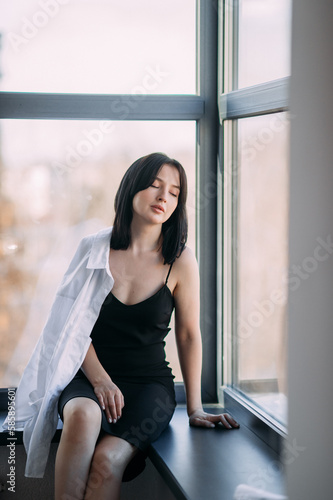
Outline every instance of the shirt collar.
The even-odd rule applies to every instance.
[[[112,227],[109,227],[100,231],[95,235],[93,240],[90,254],[87,265],[87,269],[107,269],[109,272],[109,262],[110,244],[110,240],[112,231]]]

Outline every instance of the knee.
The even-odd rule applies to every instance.
[[[66,404],[64,408],[64,419],[63,432],[72,440],[87,439],[87,436],[99,434],[101,421],[101,410],[95,401],[91,400],[84,402],[76,401],[73,399]]]
[[[111,481],[115,479],[121,480],[126,464],[126,460],[119,451],[115,450],[108,450],[104,448],[100,448],[97,446],[95,450],[94,455],[92,461],[90,479],[92,481]]]

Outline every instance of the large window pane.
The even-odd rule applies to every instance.
[[[0,0],[0,30],[3,39],[1,56],[2,90],[19,91],[63,92],[156,94],[173,93],[195,93],[195,28],[195,0],[171,0],[167,2],[160,0],[18,0],[11,2]]]
[[[288,251],[288,136],[289,128],[287,114],[277,114],[238,120],[238,169],[234,189],[234,206],[235,230],[234,261],[235,268],[234,285],[236,289],[234,348],[234,385],[248,396],[275,418],[283,422],[286,420],[285,363],[286,320]]]
[[[8,120],[1,122],[0,175],[1,196],[0,207],[0,387],[16,386],[44,324],[58,284],[81,237],[113,223],[113,200],[120,181],[125,171],[135,159],[150,152],[161,151],[179,160],[186,170],[189,182],[189,246],[195,247],[195,122],[124,122]],[[173,331],[167,336],[167,355],[177,380],[181,380]]]
[[[238,88],[245,87],[284,77],[290,75],[291,13],[291,0],[239,0],[239,19],[238,74]]]

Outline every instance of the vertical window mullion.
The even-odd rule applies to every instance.
[[[237,144],[238,130],[238,124],[236,120],[231,122],[231,148],[233,171],[231,193],[231,225],[232,229],[231,240],[232,251],[231,255],[232,283],[232,330],[231,334],[232,338],[232,358],[231,362],[232,366],[232,377],[230,382],[233,387],[237,379],[238,365],[238,353],[237,330],[237,320],[238,306],[237,301],[238,289],[238,270],[237,263],[238,241],[238,182],[240,173],[238,159],[238,148]]]

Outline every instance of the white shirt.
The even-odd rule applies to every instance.
[[[73,378],[84,360],[91,341],[90,334],[99,314],[101,306],[114,284],[109,265],[110,240],[112,228],[110,227],[84,238],[79,245],[57,291],[55,299],[45,326],[19,383],[16,394],[15,407],[16,430],[23,428],[23,441],[27,454],[27,459],[25,473],[25,477],[43,477],[51,443],[58,424],[58,415],[57,406],[59,397],[62,391]],[[7,428],[7,418],[2,427]]]

